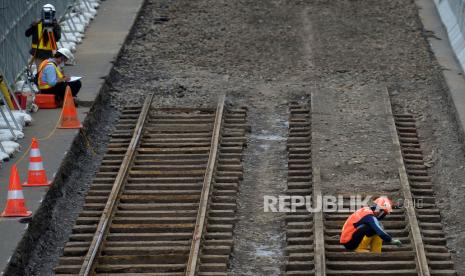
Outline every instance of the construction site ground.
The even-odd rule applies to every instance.
[[[83,138],[77,139],[63,168],[69,177],[61,177],[43,202],[49,209],[33,221],[8,270],[9,275],[50,275],[67,239],[91,178],[105,149],[108,136],[120,109],[125,104],[140,103],[149,92],[155,92],[155,104],[161,106],[184,106],[215,105],[218,94],[227,93],[227,102],[247,106],[250,131],[244,157],[244,179],[240,186],[238,218],[234,232],[234,248],[230,269],[231,275],[281,275],[285,257],[284,214],[263,213],[263,195],[283,195],[286,187],[286,144],[288,112],[287,107],[290,101],[308,101],[313,93],[333,117],[321,115],[321,119],[334,124],[329,128],[319,127],[335,137],[335,141],[320,139],[324,156],[322,171],[322,187],[325,192],[347,191],[348,181],[354,194],[382,190],[397,193],[388,186],[396,184],[392,158],[387,147],[389,137],[385,122],[379,120],[386,97],[387,88],[395,112],[416,114],[421,142],[433,180],[447,238],[447,244],[453,254],[459,275],[465,275],[465,234],[465,221],[461,204],[465,195],[465,156],[447,86],[442,71],[428,43],[428,38],[434,35],[424,28],[418,14],[418,7],[414,1],[278,0],[220,0],[146,0],[133,29],[110,75],[109,81],[90,113],[85,130],[97,154],[92,155]],[[359,123],[366,133],[354,132],[354,125]],[[366,121],[354,120],[358,115]]]

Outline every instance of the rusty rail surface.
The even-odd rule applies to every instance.
[[[140,138],[147,118],[154,94],[152,94],[146,98],[134,130],[134,134],[130,142],[118,173],[115,180],[110,194],[98,224],[95,234],[80,270],[79,275],[88,276],[94,266],[95,259],[101,248],[104,237],[106,235],[111,218],[115,210],[118,198],[120,196],[122,187],[134,159],[135,153],[140,141]]]
[[[201,239],[202,239],[206,221],[207,210],[211,186],[213,179],[218,153],[221,127],[223,119],[224,101],[225,96],[223,94],[219,100],[218,106],[216,112],[215,120],[211,144],[210,153],[204,178],[197,217],[192,239],[191,247],[185,275],[188,276],[194,276],[196,272],[198,263]]]
[[[239,182],[242,178],[242,151],[246,141],[246,109],[225,109],[224,97],[220,97],[217,108],[153,108],[150,103],[153,98],[147,99],[143,107],[129,107],[124,110],[111,139],[100,168],[86,196],[84,205],[58,263],[55,269],[55,275],[93,275],[106,274],[131,275],[140,273],[154,275],[201,275],[211,273],[218,275],[227,275],[227,269],[232,246],[232,231],[235,220],[236,200]]]
[[[288,213],[286,217],[287,241],[285,275],[316,275],[320,276],[331,275],[337,276],[366,275],[390,275],[419,276],[440,275],[453,276],[457,274],[447,248],[439,210],[436,205],[432,182],[424,163],[413,115],[407,114],[392,114],[391,105],[389,99],[386,103],[386,115],[393,144],[394,154],[398,165],[401,195],[405,203],[401,208],[395,209],[391,215],[385,218],[383,224],[387,231],[404,243],[401,247],[385,244],[382,254],[348,252],[339,243],[339,236],[343,223],[350,213],[308,213],[303,206],[295,212]],[[321,195],[321,182],[317,156],[311,154],[311,103],[290,103],[288,150],[288,195],[310,196],[315,197]],[[345,195],[343,205],[348,208],[350,195]]]
[[[291,196],[312,196],[314,198],[322,193],[318,184],[315,185],[315,181],[319,181],[318,174],[314,172],[315,162],[312,158],[311,143],[311,115],[310,104],[293,102],[289,107],[289,125],[287,145],[288,153],[288,169],[287,194]],[[321,212],[314,214],[307,211],[304,205],[292,212],[286,214],[286,230],[287,238],[285,271],[286,269],[286,275],[315,275],[315,270],[324,271],[324,241],[320,240],[316,240],[316,235],[323,235]]]

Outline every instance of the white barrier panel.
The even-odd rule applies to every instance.
[[[465,31],[465,0],[434,0],[437,9],[442,21],[446,28],[451,45],[459,62],[461,65],[463,71],[465,71],[465,39],[464,35]]]

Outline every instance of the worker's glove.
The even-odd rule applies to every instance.
[[[401,241],[397,239],[394,239],[390,242],[393,244],[399,247],[403,244],[402,243]]]

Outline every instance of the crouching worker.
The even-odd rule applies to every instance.
[[[340,243],[345,246],[346,249],[355,251],[356,252],[366,252],[381,253],[382,245],[383,241],[389,243],[401,246],[401,241],[396,239],[392,239],[390,235],[384,231],[379,221],[392,212],[392,202],[386,197],[380,197],[376,199],[371,207],[364,207],[358,210],[348,217],[343,227],[340,239]]]
[[[62,103],[65,95],[66,86],[70,87],[73,97],[76,97],[81,87],[81,83],[80,80],[70,81],[70,77],[66,76],[63,71],[62,68],[65,62],[74,58],[70,50],[63,48],[58,49],[53,58],[45,59],[40,65],[38,69],[37,77],[38,86],[41,93],[48,94],[54,94],[56,99],[58,103]]]

